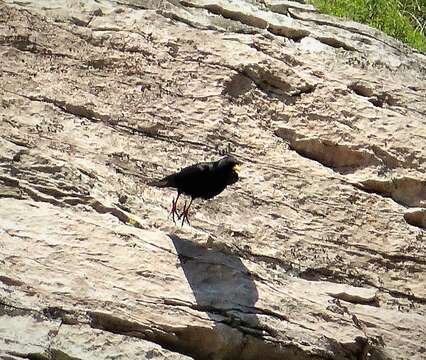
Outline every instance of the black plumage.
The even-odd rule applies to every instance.
[[[160,187],[169,187],[177,189],[177,198],[173,199],[171,213],[174,221],[174,216],[177,215],[179,219],[183,217],[182,222],[182,226],[185,220],[189,223],[188,218],[188,212],[193,200],[197,198],[209,199],[219,194],[229,185],[231,185],[238,181],[239,178],[238,173],[240,169],[241,163],[232,156],[227,156],[217,161],[198,163],[185,168],[176,173],[167,176],[160,180],[151,182],[150,185]],[[192,198],[188,206],[186,206],[186,202],[182,213],[178,215],[177,208],[177,202],[181,194],[186,194]]]

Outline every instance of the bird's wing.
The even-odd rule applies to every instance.
[[[148,185],[159,187],[167,187],[182,188],[182,190],[190,189],[192,187],[197,184],[204,183],[213,169],[215,163],[204,162],[202,163],[198,163],[184,168],[178,172],[167,176],[160,180],[155,180],[149,183]]]
[[[199,163],[187,167],[183,169],[179,172],[176,175],[177,181],[185,179],[190,179],[194,181],[197,181],[203,179],[213,167],[212,163]]]

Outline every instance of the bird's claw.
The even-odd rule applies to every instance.
[[[173,198],[172,203],[172,207],[169,213],[168,217],[172,216],[172,219],[174,223],[176,223],[175,216],[176,214],[179,220],[180,218],[180,216],[177,211],[177,199]]]
[[[188,214],[189,216],[189,208],[192,202],[192,200],[189,206],[187,208],[187,202],[185,201],[184,207],[182,212],[178,215],[178,219],[180,220],[182,218],[181,226],[183,226],[186,220],[186,222],[190,225],[189,219]]]
[[[184,210],[179,216],[179,220],[182,216],[182,219],[181,226],[183,226],[186,219],[186,221],[190,227],[191,225],[189,221],[188,212],[187,208],[186,210],[185,208]]]
[[[189,214],[189,209],[192,203],[192,198],[188,206],[187,207],[187,202],[186,200],[183,209],[183,210],[179,215],[177,208],[177,204],[179,197],[179,193],[178,196],[172,200],[172,206],[170,211],[168,215],[168,219],[171,215],[174,223],[176,223],[175,214],[178,220],[182,219],[181,226],[183,226],[186,220],[189,226],[190,224],[188,216]]]

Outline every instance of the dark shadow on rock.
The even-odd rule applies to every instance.
[[[259,327],[259,323],[256,312],[255,305],[258,299],[258,291],[249,271],[237,256],[229,255],[213,249],[208,249],[191,241],[169,234],[174,245],[187,280],[196,300],[196,309],[206,312],[213,321],[227,324],[243,332],[258,336],[263,332]]]

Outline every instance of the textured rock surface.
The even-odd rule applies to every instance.
[[[423,359],[426,355],[426,242],[426,57],[368,27],[320,15],[307,5],[290,1],[236,2],[215,0],[155,1],[0,1],[0,359],[132,359]],[[148,187],[146,181],[197,161],[216,159],[229,149],[243,160],[242,180],[213,200],[194,204],[191,227],[175,225],[166,217],[174,192]]]

